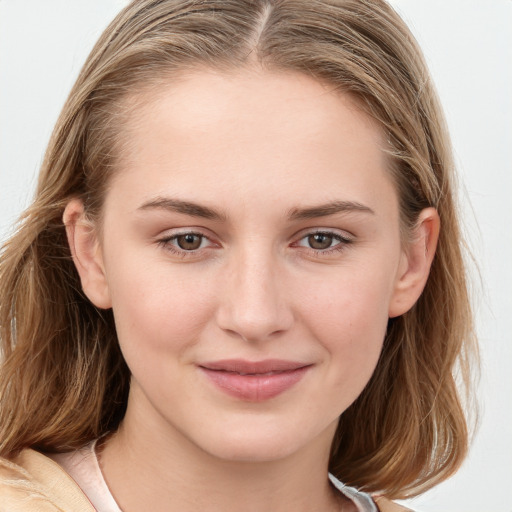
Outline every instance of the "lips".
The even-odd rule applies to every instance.
[[[288,390],[301,380],[312,365],[299,362],[274,359],[259,361],[248,361],[231,359],[204,363],[199,365],[199,369],[217,388],[231,396],[241,400],[259,402],[273,398]]]

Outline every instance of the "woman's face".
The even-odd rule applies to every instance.
[[[83,285],[95,304],[113,308],[121,348],[133,376],[127,421],[140,422],[141,432],[150,424],[152,435],[177,436],[190,445],[220,458],[235,460],[267,460],[283,457],[318,444],[328,450],[340,414],[357,398],[372,375],[380,354],[388,319],[410,307],[402,293],[401,284],[409,263],[400,241],[397,195],[388,173],[382,134],[348,96],[334,92],[304,75],[253,70],[227,75],[198,70],[146,99],[126,125],[127,152],[106,196],[100,248],[94,256],[103,286]]]

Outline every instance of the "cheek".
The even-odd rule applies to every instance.
[[[178,356],[187,348],[198,341],[201,332],[211,313],[213,299],[211,291],[205,288],[191,273],[174,271],[170,265],[150,265],[146,259],[144,265],[135,258],[125,259],[120,258],[110,273],[109,286],[111,291],[112,303],[119,341],[128,363],[133,359],[150,359],[163,357],[166,352]]]
[[[393,281],[391,277],[391,269],[345,267],[336,272],[332,272],[328,279],[306,281],[293,293],[300,298],[302,314],[308,317],[307,323],[318,329],[317,337],[322,338],[322,334],[331,334],[325,338],[330,339],[339,337],[344,339],[356,336],[362,341],[367,338],[371,341],[387,324],[389,303],[391,299],[393,287]]]
[[[345,269],[335,278],[317,285],[314,293],[310,294],[302,303],[301,315],[312,336],[321,343],[328,356],[330,363],[328,378],[333,389],[340,391],[340,385],[343,389],[343,396],[349,400],[354,400],[362,390],[372,375],[380,355],[388,321],[388,306],[391,295],[392,283],[389,277],[389,273],[367,269],[363,271]]]

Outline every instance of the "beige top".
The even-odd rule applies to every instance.
[[[60,463],[36,451],[29,449],[24,450],[12,461],[0,457],[0,512],[80,512],[121,512],[108,489],[103,478],[94,453],[94,444],[89,446],[70,455],[52,456],[61,462]],[[380,512],[405,512],[409,510],[383,498],[376,499]],[[359,510],[364,511],[347,488],[341,484],[340,491],[352,499],[358,506]],[[68,467],[75,466],[72,472],[84,488],[80,487],[76,481],[62,468],[61,464]],[[76,471],[77,462],[82,468]]]
[[[58,464],[39,452],[29,449],[25,449],[12,461],[0,458],[0,512],[96,512],[91,503],[79,487],[62,469]]]

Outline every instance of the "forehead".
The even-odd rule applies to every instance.
[[[255,69],[224,73],[204,69],[184,74],[179,79],[137,95],[124,129],[125,149],[118,178],[131,179],[139,194],[153,194],[181,188],[184,192],[208,196],[224,192],[244,196],[243,191],[250,190],[254,194],[274,194],[279,197],[283,187],[288,191],[287,197],[302,202],[315,190],[326,197],[313,198],[319,201],[332,200],[333,185],[339,185],[341,192],[361,195],[350,199],[367,203],[379,191],[377,186],[369,186],[374,178],[389,180],[382,129],[363,112],[352,97],[303,74],[292,72],[272,72]]]
[[[381,146],[383,142],[382,132],[376,122],[363,112],[355,97],[346,92],[336,90],[335,86],[294,71],[269,71],[258,68],[245,68],[228,72],[205,68],[186,71],[174,76],[167,82],[159,81],[157,86],[145,89],[133,96],[133,105],[126,125],[131,133],[138,134],[142,131],[155,126],[155,122],[165,121],[167,126],[176,136],[187,132],[199,135],[212,135],[222,129],[221,135],[235,130],[238,137],[248,136],[254,139],[257,130],[262,137],[262,127],[269,138],[277,134],[282,138],[286,136],[291,139],[300,130],[304,138],[318,135],[327,128],[335,129],[334,135],[338,134],[340,143],[344,135],[359,128],[362,136],[363,132],[373,140],[367,141]]]

